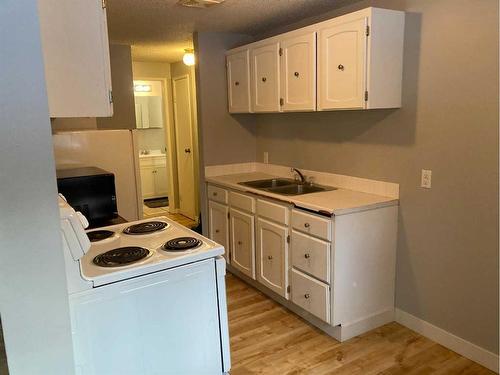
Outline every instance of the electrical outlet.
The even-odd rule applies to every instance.
[[[432,178],[432,172],[433,171],[429,170],[422,169],[421,176],[421,187],[430,189],[431,188]]]
[[[268,164],[269,162],[269,153],[267,152],[263,152],[263,163]]]

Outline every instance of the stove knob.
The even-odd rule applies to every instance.
[[[87,219],[81,212],[77,211],[76,214],[79,220],[83,227],[83,228],[87,228],[89,225],[89,223]]]

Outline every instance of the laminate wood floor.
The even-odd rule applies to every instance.
[[[227,280],[228,307],[232,365],[231,375],[262,374],[337,374],[361,375],[378,374],[388,375],[401,374],[409,375],[446,374],[455,374],[494,375],[491,371],[396,323],[391,323],[345,342],[341,343],[322,332],[236,277],[228,273]]]

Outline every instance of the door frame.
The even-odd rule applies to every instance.
[[[199,185],[199,150],[198,137],[197,114],[196,91],[196,82],[194,69],[191,69],[190,74],[183,74],[171,77],[172,83],[171,91],[172,91],[172,126],[174,135],[173,140],[176,146],[177,140],[175,117],[174,88],[174,83],[176,80],[187,79],[189,92],[191,116],[191,140],[193,160],[193,170],[192,170],[194,186],[194,219],[198,224],[200,212]],[[178,180],[177,159],[176,157],[177,187],[178,189]],[[180,209],[180,202],[179,204],[177,211]]]
[[[169,202],[168,211],[171,213],[177,213],[178,209],[177,204],[178,199],[177,180],[177,163],[176,148],[173,113],[173,99],[171,83],[169,79],[164,77],[144,76],[134,76],[132,80],[158,81],[162,81],[163,108],[164,124],[164,131],[166,140],[167,152],[167,173],[169,181],[168,185],[169,195],[168,193]],[[139,219],[143,218],[143,203],[140,175],[140,166],[138,162],[136,169],[136,181],[139,206]],[[138,154],[138,145],[136,151]]]

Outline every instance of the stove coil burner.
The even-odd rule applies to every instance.
[[[201,241],[195,238],[191,237],[178,237],[180,238],[176,238],[169,241],[163,245],[163,249],[166,251],[183,251],[195,248],[201,245]]]
[[[164,222],[160,221],[147,221],[149,222],[145,222],[133,225],[128,227],[123,231],[125,234],[134,235],[138,235],[147,234],[162,230],[163,229],[169,226],[168,225],[168,224]]]
[[[105,230],[94,230],[96,231],[87,232],[87,235],[91,243],[92,242],[97,242],[111,237],[115,234],[114,233],[113,231]]]
[[[125,266],[134,263],[147,257],[151,252],[145,248],[132,246],[130,247],[123,247],[114,249],[98,255],[93,259],[93,263],[98,266],[105,267],[116,267]]]

